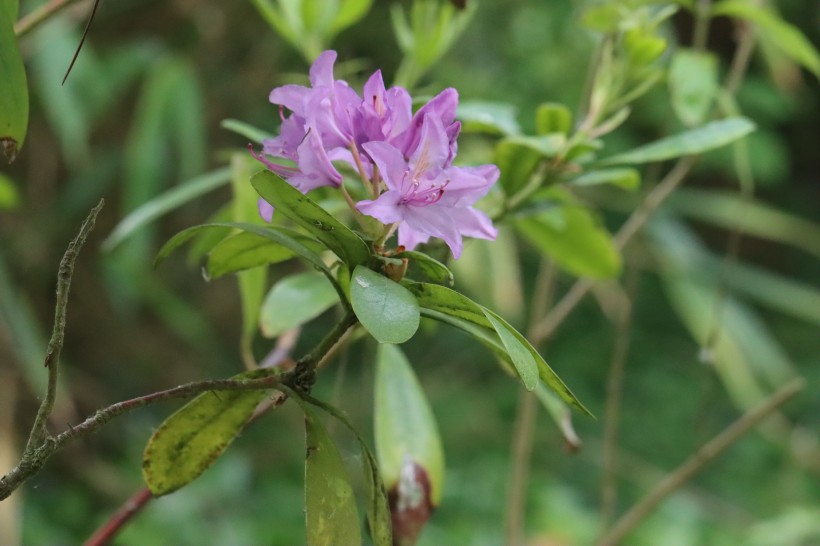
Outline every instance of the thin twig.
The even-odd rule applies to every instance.
[[[511,461],[512,465],[507,497],[505,531],[505,544],[516,546],[524,542],[525,534],[525,519],[528,476],[531,462],[532,448],[537,416],[537,397],[532,393],[520,388],[513,437]],[[552,299],[557,273],[554,261],[542,258],[534,285],[530,324],[546,313]]]
[[[61,85],[64,85],[78,57],[88,35],[99,4],[100,0],[94,0],[94,4],[79,43],[62,81]]]
[[[616,248],[622,250],[631,239],[645,224],[657,207],[679,186],[696,162],[697,156],[688,156],[680,159],[659,184],[652,189],[638,208],[630,216],[615,235],[614,240]],[[579,279],[547,315],[532,327],[530,341],[537,346],[550,338],[557,328],[575,308],[592,287],[594,283],[588,279]]]
[[[70,243],[60,263],[57,279],[55,316],[51,339],[49,341],[44,364],[48,371],[48,377],[46,394],[39,407],[25,450],[30,451],[41,445],[48,436],[47,421],[53,410],[56,396],[59,368],[59,358],[63,346],[66,323],[66,315],[68,299],[75,262],[78,254],[94,226],[97,216],[104,205],[104,199],[99,202],[91,211],[81,226],[78,234]]]
[[[85,542],[83,546],[104,546],[110,542],[126,524],[142,510],[153,497],[149,489],[143,487],[123,504],[118,511]]]
[[[606,387],[606,396],[604,414],[603,446],[601,451],[602,463],[602,484],[601,511],[602,531],[608,527],[614,515],[617,502],[618,430],[621,402],[623,394],[624,374],[625,366],[630,347],[634,300],[637,290],[638,271],[632,267],[627,275],[626,286],[627,295],[615,321],[615,340]]]
[[[781,406],[805,388],[806,382],[803,378],[797,378],[783,386],[759,406],[748,411],[702,447],[676,469],[670,473],[651,491],[621,517],[599,542],[599,546],[615,546],[666,499],[670,495],[682,486],[746,433],[767,418]]]
[[[14,25],[14,31],[17,38],[20,38],[65,8],[77,2],[79,0],[51,0],[45,4],[41,5],[30,13],[20,18]]]

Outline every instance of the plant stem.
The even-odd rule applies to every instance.
[[[664,500],[688,481],[747,432],[767,418],[782,405],[805,388],[806,382],[803,378],[796,378],[782,387],[760,405],[748,411],[702,447],[677,468],[666,476],[661,482],[621,517],[599,542],[599,546],[616,546],[625,537]]]
[[[632,267],[627,278],[627,296],[615,322],[615,340],[606,387],[602,457],[602,477],[601,510],[602,531],[608,527],[614,515],[617,502],[617,477],[618,427],[624,380],[624,371],[631,340],[631,332],[633,312],[633,302],[637,289],[638,272]]]
[[[26,480],[38,472],[44,465],[50,456],[70,442],[98,431],[107,423],[116,417],[132,410],[166,400],[190,398],[207,391],[226,391],[272,389],[288,381],[291,377],[281,376],[271,376],[250,380],[237,380],[225,379],[209,380],[189,383],[173,388],[117,403],[99,410],[76,426],[72,426],[58,435],[46,437],[42,444],[30,450],[26,450],[17,466],[0,479],[0,501],[6,498]]]
[[[77,0],[52,0],[40,6],[30,13],[20,18],[14,25],[14,30],[16,37],[20,38],[38,26],[63,9],[77,2]]]
[[[345,309],[345,313],[341,319],[325,337],[319,343],[312,351],[297,361],[294,369],[292,373],[292,380],[287,381],[288,386],[300,391],[309,392],[315,379],[315,372],[317,367],[325,357],[339,342],[348,330],[357,323],[357,319],[354,313],[349,309]]]
[[[97,216],[104,205],[104,200],[100,200],[85,219],[77,235],[69,244],[60,263],[57,279],[55,317],[51,338],[48,345],[44,364],[48,371],[48,377],[46,394],[40,405],[25,448],[26,453],[41,445],[49,435],[47,429],[47,421],[53,410],[56,396],[59,369],[59,359],[63,344],[66,322],[66,313],[72,276],[77,256],[94,226]]]
[[[524,543],[526,522],[526,503],[529,468],[531,463],[532,447],[537,415],[537,397],[532,393],[520,388],[512,447],[512,466],[507,498],[505,532],[505,544],[516,546]],[[537,319],[545,314],[551,303],[557,272],[554,261],[544,258],[541,261],[533,292],[533,302],[530,315],[530,324],[534,324]]]
[[[678,187],[693,166],[696,160],[696,156],[688,156],[680,159],[659,184],[652,189],[641,204],[626,221],[615,235],[614,242],[618,249],[622,250],[631,239],[643,226],[657,207]],[[535,345],[540,344],[550,338],[555,331],[593,286],[593,281],[586,279],[579,279],[547,315],[532,327],[530,340]]]
[[[153,497],[149,489],[143,487],[123,504],[118,511],[85,542],[83,546],[104,546],[110,542],[126,524],[142,510]]]
[[[698,0],[694,10],[695,14],[695,23],[692,44],[694,49],[701,51],[705,50],[707,46],[711,15],[711,0]]]

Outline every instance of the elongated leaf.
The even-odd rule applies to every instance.
[[[253,142],[260,144],[267,139],[273,138],[273,135],[248,123],[233,119],[225,119],[220,123],[220,127],[233,132],[248,139]]]
[[[820,55],[809,39],[796,27],[780,18],[770,10],[751,3],[734,0],[724,0],[713,5],[711,14],[741,18],[754,23],[760,27],[764,39],[770,40],[771,44],[778,48],[795,61],[801,64],[813,73],[816,77],[820,78]]]
[[[521,343],[514,333],[514,330],[502,319],[498,315],[483,307],[483,312],[496,331],[520,377],[525,387],[531,391],[535,388],[539,380],[539,372],[537,363],[527,346]]]
[[[330,32],[331,35],[336,34],[358,22],[366,15],[372,6],[373,0],[341,0],[340,8],[335,17]]]
[[[305,469],[305,507],[307,542],[308,546],[333,546],[344,544],[354,546],[362,543],[358,512],[353,492],[344,463],[336,447],[317,417],[307,406],[303,406],[305,413],[307,455]]]
[[[621,257],[608,231],[595,219],[590,211],[574,204],[568,204],[545,212],[537,216],[524,218],[516,223],[516,227],[520,233],[545,255],[555,260],[558,265],[576,275],[597,278],[609,278],[619,275],[621,270]]]
[[[318,273],[308,272],[289,276],[276,283],[269,292],[262,305],[260,323],[263,334],[267,337],[276,337],[285,331],[301,325],[318,316],[338,302],[338,294],[323,275]]]
[[[157,254],[154,263],[155,268],[161,263],[177,248],[192,238],[204,231],[228,228],[234,228],[258,235],[290,249],[296,255],[306,260],[318,270],[325,274],[331,282],[343,301],[347,302],[347,297],[332,271],[327,267],[319,255],[289,235],[289,231],[273,226],[266,227],[250,224],[228,222],[205,224],[188,228],[180,232],[166,242]]]
[[[396,258],[407,258],[409,261],[409,271],[417,270],[429,281],[449,286],[452,286],[454,282],[453,274],[445,265],[431,257],[423,253],[415,251],[406,251],[395,255]]]
[[[717,93],[718,87],[718,65],[717,58],[712,54],[704,51],[681,49],[676,52],[672,60],[668,80],[671,99],[674,111],[683,124],[687,126],[693,126],[701,124],[706,119]]]
[[[397,346],[381,345],[378,350],[376,367],[374,417],[374,432],[376,440],[376,450],[384,483],[388,490],[396,488],[402,478],[402,472],[410,461],[420,467],[426,474],[430,489],[430,499],[418,498],[419,503],[428,500],[435,508],[442,498],[444,481],[444,455],[435,418],[422,388],[403,352]]]
[[[480,306],[464,295],[449,288],[434,284],[403,281],[404,285],[416,298],[420,307],[438,312],[464,320],[481,327],[494,331],[494,327],[484,314]]]
[[[18,0],[0,0],[0,75],[0,143],[0,147],[9,162],[13,161],[24,142],[27,130],[29,109],[28,87],[24,65],[15,34],[13,29],[18,9]]]
[[[756,127],[749,119],[741,117],[735,117],[709,123],[703,126],[659,140],[631,151],[604,159],[601,163],[606,165],[617,164],[629,164],[655,162],[684,156],[702,153],[728,144],[751,133]]]
[[[189,202],[198,197],[227,184],[230,180],[230,168],[223,168],[196,177],[180,184],[146,202],[132,211],[118,223],[103,243],[103,250],[111,251],[132,234],[143,226]]]
[[[152,436],[146,447],[143,458],[143,475],[146,483],[154,496],[161,496],[172,492],[186,485],[198,477],[218,458],[241,431],[257,406],[266,397],[266,391],[262,390],[207,392],[200,395],[169,417]],[[259,379],[273,374],[272,370],[255,370],[232,377],[236,380]]]
[[[483,132],[501,135],[516,135],[521,133],[516,117],[516,108],[510,104],[479,101],[464,101],[458,105],[457,117],[463,124],[464,130],[468,132]]]
[[[543,384],[538,384],[534,392],[557,426],[565,440],[567,448],[574,451],[581,448],[582,443],[573,426],[571,410],[558,395]]]
[[[296,256],[294,251],[278,243],[253,233],[242,232],[220,240],[212,249],[208,255],[207,272],[210,279],[262,265],[279,263],[290,259]],[[325,247],[317,241],[299,232],[282,227],[276,226],[277,231],[288,234],[295,240],[316,253],[323,251]]]
[[[353,310],[361,323],[379,343],[403,343],[412,337],[418,328],[420,319],[419,304],[410,292],[403,286],[363,266],[357,266],[353,272],[350,288],[350,299]]]
[[[569,181],[572,185],[585,186],[604,184],[610,184],[628,190],[636,190],[640,185],[640,172],[631,168],[608,168],[587,172]]]
[[[270,171],[264,170],[252,176],[251,183],[263,198],[274,206],[276,211],[290,218],[321,241],[351,267],[366,263],[370,255],[368,246],[361,238],[288,183]]]
[[[591,415],[589,412],[545,361],[538,351],[518,332],[499,316],[454,290],[438,285],[405,281],[404,285],[415,295],[421,308],[425,310],[425,316],[440,319],[437,313],[458,319],[450,324],[465,330],[489,345],[494,351],[498,351],[498,342],[491,336],[487,336],[479,330],[466,329],[457,321],[464,321],[482,329],[488,329],[502,336],[495,325],[500,323],[506,337],[509,333],[528,351],[537,364],[540,379],[556,392],[565,402],[575,407],[584,413]],[[508,360],[514,364],[505,343],[501,341],[504,346],[502,353]],[[490,321],[487,313],[493,314],[494,322]]]
[[[361,449],[363,465],[363,471],[367,488],[367,519],[371,539],[375,546],[392,546],[391,515],[384,484],[380,475],[376,458],[367,443],[342,411],[305,393],[285,389],[296,401],[308,403],[323,410],[337,419],[354,435]]]
[[[745,202],[739,194],[731,192],[681,188],[668,200],[668,205],[682,214],[729,229],[740,229],[747,234],[795,246],[820,257],[820,224],[808,220],[773,207],[761,201]]]

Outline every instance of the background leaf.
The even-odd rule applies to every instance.
[[[276,337],[286,330],[299,326],[318,316],[338,302],[338,294],[323,274],[312,272],[289,275],[272,286],[262,305],[260,321],[262,332],[266,337]]]
[[[723,146],[747,135],[755,129],[755,125],[748,119],[741,117],[735,117],[709,123],[703,126],[681,133],[667,137],[624,153],[604,159],[602,165],[620,164],[647,163],[702,153]]]

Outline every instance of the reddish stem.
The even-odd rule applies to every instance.
[[[104,546],[110,542],[131,519],[140,512],[153,497],[149,489],[143,487],[124,503],[117,512],[84,543],[84,546]]]

